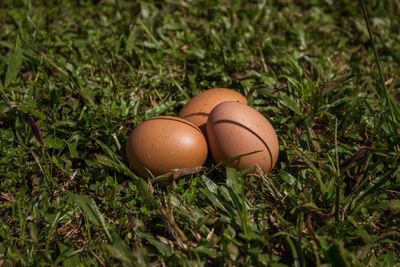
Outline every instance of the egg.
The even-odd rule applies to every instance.
[[[182,109],[179,113],[178,116],[185,119],[189,121],[201,129],[205,134],[207,119],[212,109],[219,104],[226,101],[235,101],[239,102],[243,104],[247,104],[247,99],[243,95],[236,91],[231,89],[225,88],[213,88],[202,92],[191,99]]]
[[[225,102],[216,106],[209,115],[206,127],[207,137],[211,156],[215,162],[227,161],[226,165],[238,169],[253,169],[258,165],[263,172],[267,173],[273,168],[277,161],[279,152],[279,145],[277,136],[273,127],[269,121],[260,113],[256,110],[246,105],[236,102]],[[232,161],[231,159],[244,154],[249,154]]]
[[[131,168],[138,174],[144,177],[149,177],[150,173],[155,176],[165,174],[174,169],[191,168],[197,167],[202,165],[206,159],[208,151],[206,140],[200,129],[191,123],[181,118],[169,116],[159,116],[143,122],[132,131],[126,145],[126,153],[128,162]]]

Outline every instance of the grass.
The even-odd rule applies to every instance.
[[[109,266],[393,266],[400,266],[400,161],[399,100],[400,6],[398,1],[223,1],[56,1],[2,0],[0,7],[0,266]],[[231,87],[245,94],[252,105],[269,119],[279,135],[280,155],[276,168],[267,175],[237,171],[209,164],[199,172],[171,181],[167,179],[145,180],[132,173],[126,166],[124,146],[131,129],[144,120],[157,115],[175,115],[191,96],[210,87]]]

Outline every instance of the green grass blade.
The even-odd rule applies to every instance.
[[[111,245],[107,245],[106,247],[111,256],[119,260],[124,264],[128,266],[141,266],[143,265],[139,265],[139,263],[133,259],[133,254],[125,242],[121,239],[119,235],[113,231],[111,233],[112,243]]]
[[[110,245],[107,245],[106,247],[110,254],[125,264],[129,266],[135,266],[134,261],[132,257],[132,253],[127,246],[115,232],[110,232],[108,228],[104,217],[101,213],[93,199],[87,196],[73,194],[69,192],[69,195],[83,212],[90,222],[97,226],[101,227]]]
[[[379,84],[378,82],[377,91],[378,95],[384,100],[383,104],[389,113],[385,113],[385,116],[388,116],[389,121],[394,124],[393,126],[396,130],[400,125],[400,107],[394,103],[394,101],[388,90],[386,86],[381,64],[380,60],[375,41],[375,37],[372,31],[371,22],[370,24],[369,16],[364,0],[359,0],[362,10],[364,19],[367,27],[370,40],[372,45],[374,57],[378,72],[379,76],[378,77]]]
[[[82,210],[89,220],[91,222],[97,226],[101,227],[105,234],[109,242],[112,242],[112,238],[107,226],[104,218],[94,201],[94,200],[87,196],[73,194],[69,193],[70,198],[75,200],[74,201]]]
[[[351,208],[348,213],[351,214],[358,206],[362,204],[363,200],[375,193],[378,189],[390,179],[395,176],[395,175],[400,169],[400,168],[393,170],[389,170],[379,177],[374,179],[367,188],[366,190],[360,192],[356,198],[352,201],[352,205]]]
[[[339,222],[340,216],[339,218],[340,206],[340,195],[342,182],[342,178],[340,173],[339,160],[337,133],[338,124],[338,120],[336,118],[335,123],[335,148],[336,168],[336,181],[335,206],[335,218],[336,222]]]

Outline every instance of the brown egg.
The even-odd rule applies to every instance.
[[[239,169],[252,169],[258,165],[264,172],[269,172],[277,162],[279,151],[278,139],[273,127],[267,119],[260,113],[254,109],[246,105],[236,102],[225,102],[216,106],[211,112],[206,126],[209,148],[211,155],[215,162],[226,161],[241,155],[253,152],[255,153],[241,157],[238,159],[229,162],[225,165]]]
[[[141,176],[150,177],[149,171],[155,176],[167,173],[174,169],[201,167],[206,159],[208,150],[205,138],[200,130],[193,124],[181,118],[168,116],[162,116],[153,118],[142,123],[133,130],[128,140],[126,147],[126,152],[129,166]]]
[[[207,121],[208,116],[214,107],[223,102],[228,101],[236,101],[247,105],[247,99],[242,95],[238,92],[231,89],[225,88],[213,88],[202,92],[194,97],[183,107],[178,116],[187,120],[191,122],[198,127],[205,133],[205,129]]]

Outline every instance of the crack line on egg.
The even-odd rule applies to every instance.
[[[164,117],[165,116],[162,116],[158,117],[152,118],[146,121],[155,120],[169,120],[183,123],[195,129],[199,132],[202,133],[200,129],[196,126],[190,123],[191,122],[186,122],[183,118],[179,119],[174,118],[166,116]]]
[[[268,172],[271,171],[271,170],[273,166],[273,158],[272,153],[267,143],[254,131],[248,127],[241,124],[235,121],[231,120],[223,119],[224,120],[219,120],[212,123],[213,125],[223,123],[231,123],[241,127],[247,130],[257,137],[264,145],[266,148],[269,154],[270,158],[270,167],[268,171]]]

